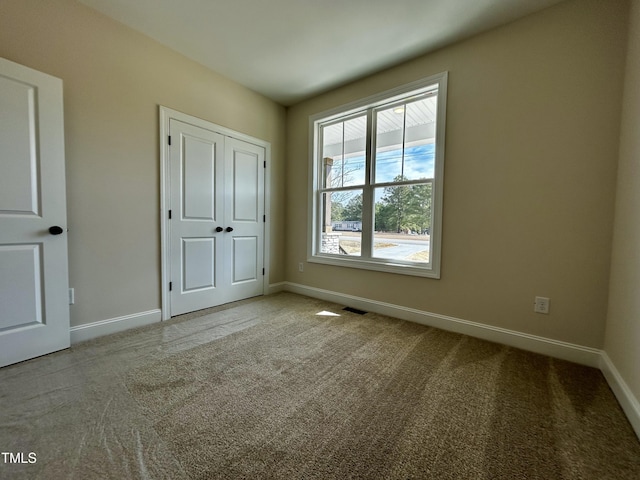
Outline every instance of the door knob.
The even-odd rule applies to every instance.
[[[217,227],[216,227],[215,231],[218,232],[222,232],[223,230],[223,228],[219,226]]]
[[[233,228],[231,227],[227,227],[226,230],[226,232],[232,232],[233,230]]]
[[[63,229],[59,226],[52,226],[48,229],[50,234],[54,235],[58,235],[63,233]]]

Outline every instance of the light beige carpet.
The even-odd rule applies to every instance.
[[[358,315],[330,307],[337,317],[316,315],[329,304],[297,302],[298,308],[243,331],[137,368],[126,375],[126,386],[172,454],[192,479],[487,479],[593,479],[640,480],[640,444],[598,370],[374,314]]]

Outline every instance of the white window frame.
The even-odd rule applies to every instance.
[[[440,279],[441,259],[445,134],[448,72],[444,72],[325,111],[309,116],[310,162],[309,189],[308,241],[307,258],[308,262]],[[437,102],[435,149],[435,161],[433,187],[432,220],[430,235],[431,260],[429,264],[413,262],[332,254],[320,252],[322,231],[321,194],[323,175],[322,153],[319,141],[319,129],[322,124],[344,117],[367,113],[369,129],[373,123],[372,116],[373,109],[392,104],[431,91],[437,85]],[[373,202],[364,200],[362,236],[363,250],[370,248],[373,234]],[[373,135],[370,129],[367,136],[367,152],[371,152]],[[363,193],[372,188],[367,175]],[[371,225],[366,232],[364,225]],[[366,163],[371,167],[369,158]]]

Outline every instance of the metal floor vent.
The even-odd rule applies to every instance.
[[[365,314],[369,312],[350,307],[347,307],[343,308],[343,310],[360,315],[364,315]]]

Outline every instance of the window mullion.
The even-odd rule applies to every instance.
[[[341,158],[340,179],[340,186],[344,186],[344,175],[345,153],[345,122],[343,122],[342,125],[342,135],[341,146],[342,144],[341,153]]]
[[[371,185],[372,181],[373,154],[374,150],[372,142],[374,137],[373,132],[374,125],[373,116],[373,110],[371,107],[367,112],[366,144],[365,157],[365,183],[363,187],[363,206],[362,215],[363,224],[361,242],[361,256],[368,259],[372,257],[372,253],[374,208],[373,189]]]
[[[405,159],[406,136],[407,114],[407,103],[405,103],[403,110],[402,145],[402,149],[401,172],[401,178],[404,179]]]

